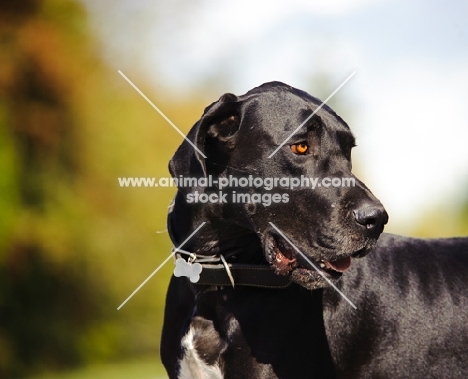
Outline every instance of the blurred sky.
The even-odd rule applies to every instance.
[[[400,0],[342,0],[314,1],[309,0],[165,1],[136,0],[100,1],[83,0],[91,11],[94,28],[101,41],[104,55],[115,69],[120,69],[131,78],[133,71],[143,72],[156,92],[163,88],[170,88],[171,96],[185,96],[197,88],[203,88],[212,102],[225,92],[242,93],[266,81],[279,80],[314,94],[314,79],[326,77],[330,92],[355,70],[356,74],[337,95],[337,113],[350,115],[347,120],[358,139],[358,146],[352,154],[366,183],[385,205],[390,215],[391,223],[412,223],[428,206],[454,207],[457,200],[467,197],[468,179],[468,1]],[[155,123],[160,120],[155,112]]]

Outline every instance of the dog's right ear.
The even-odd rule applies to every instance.
[[[240,103],[239,99],[236,95],[228,93],[221,96],[219,100],[206,108],[202,117],[193,127],[188,134],[187,138],[192,141],[199,151],[186,141],[184,141],[174,155],[169,164],[169,169],[173,177],[177,177],[181,175],[197,177],[210,175],[217,175],[225,166],[229,158],[230,153],[235,146],[237,132],[239,129],[241,120],[240,113]],[[200,150],[206,157],[205,159],[199,152]]]

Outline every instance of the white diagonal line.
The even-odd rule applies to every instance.
[[[182,131],[181,132],[174,123],[156,106],[149,100],[147,96],[145,96],[141,90],[129,79],[119,70],[118,69],[119,74],[141,95],[166,121],[184,138],[187,142],[193,146],[195,150],[197,150],[204,158],[208,158],[194,145],[194,143],[188,139]]]
[[[293,135],[299,130],[318,112],[339,90],[355,75],[356,71],[355,71],[350,75],[349,75],[347,79],[337,88],[321,103],[319,107],[317,107],[315,111],[303,122],[281,143],[268,157],[269,158],[276,154],[278,150],[282,148]]]
[[[146,280],[141,283],[139,287],[135,289],[131,295],[116,309],[119,310],[138,292],[156,273],[175,255],[190,238],[194,235],[203,227],[206,222],[202,222],[202,224],[183,241],[162,263],[150,274]]]
[[[332,283],[315,264],[303,253],[286,237],[282,231],[271,222],[268,222],[296,251],[298,253],[324,278],[328,283],[330,285],[355,309],[357,309],[357,307]]]

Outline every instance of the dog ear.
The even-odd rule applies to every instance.
[[[240,112],[239,108],[240,104],[239,98],[233,94],[227,93],[220,97],[220,99],[206,108],[202,117],[193,127],[187,136],[188,139],[193,142],[199,151],[186,141],[184,141],[174,155],[169,164],[169,169],[173,177],[177,177],[181,175],[195,177],[206,176],[209,174],[216,175],[218,171],[224,167],[229,157],[229,154],[235,146],[235,138],[240,125]],[[205,155],[206,159],[198,152],[200,151]]]
[[[234,134],[238,131],[240,123],[240,117],[238,113],[238,97],[232,94],[228,93],[220,97],[218,101],[206,109],[197,136],[197,144],[199,148],[204,149],[207,143],[206,138],[212,138],[216,139],[228,150],[233,148],[232,142]]]
[[[238,97],[229,93],[223,95],[219,100],[206,111],[197,134],[197,146],[207,157],[204,161],[204,169],[205,175],[210,174],[216,176],[225,168],[229,159],[231,152],[235,147],[237,138],[237,134],[241,122],[239,101]]]

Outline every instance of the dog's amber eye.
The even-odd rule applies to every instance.
[[[290,146],[291,149],[293,153],[300,155],[302,155],[306,154],[309,148],[309,146],[305,143],[297,143],[299,144],[294,144]]]

